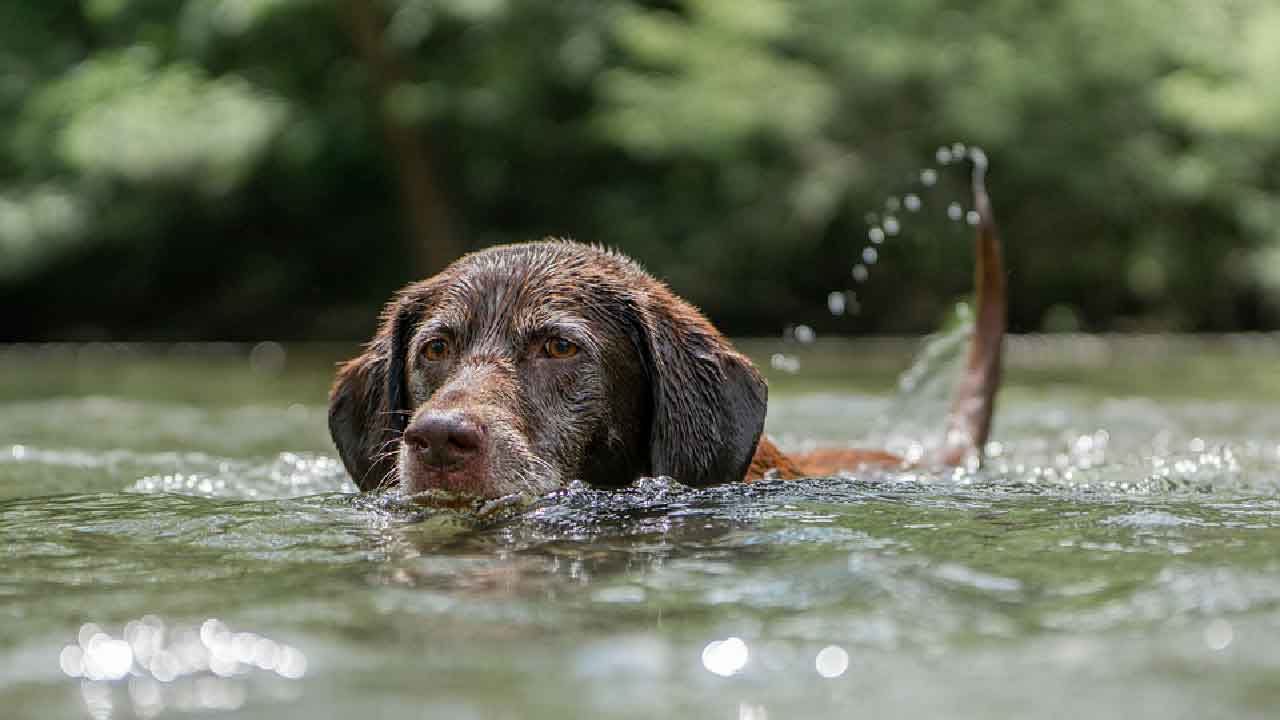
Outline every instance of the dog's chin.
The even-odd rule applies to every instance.
[[[559,473],[549,465],[535,459],[503,462],[502,459],[482,458],[455,469],[446,469],[426,464],[412,454],[402,451],[399,458],[400,490],[409,496],[423,493],[444,494],[460,499],[469,498],[484,500],[492,500],[518,494],[537,496],[559,489],[562,485]]]
[[[491,464],[484,459],[455,469],[445,469],[429,465],[406,453],[401,453],[400,482],[402,491],[410,496],[430,491],[434,494],[455,496],[460,499],[469,498],[488,500],[511,494],[513,490],[498,480],[496,475],[490,471]]]
[[[407,494],[416,494],[428,491],[441,491],[455,495],[485,499],[489,499],[509,494],[503,491],[484,470],[470,467],[457,470],[446,470],[430,467],[411,461],[401,467],[401,490]]]

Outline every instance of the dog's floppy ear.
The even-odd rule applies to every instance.
[[[652,388],[651,471],[654,476],[669,476],[689,485],[701,486],[744,479],[764,425],[767,402],[767,384],[747,358],[736,351],[697,310],[660,285],[643,295],[639,304],[641,343]]]
[[[347,471],[361,491],[379,488],[393,481],[397,446],[410,412],[405,384],[405,364],[408,343],[418,311],[413,303],[398,299],[387,306],[380,329],[363,354],[345,363],[340,369],[330,393],[329,425],[332,438]]]

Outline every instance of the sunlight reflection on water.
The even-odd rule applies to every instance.
[[[849,666],[849,655],[842,647],[831,645],[819,651],[815,659],[815,667],[819,675],[825,678],[832,679],[843,675]]]
[[[111,718],[119,684],[124,682],[134,715],[145,718],[155,717],[168,707],[185,712],[207,710],[234,711],[243,707],[249,690],[244,681],[252,672],[265,672],[286,680],[299,680],[307,674],[307,657],[299,649],[253,632],[233,632],[221,621],[211,618],[197,628],[169,625],[153,614],[128,622],[117,639],[92,622],[81,625],[76,643],[66,645],[59,654],[58,664],[65,676],[82,680],[81,691],[88,713],[95,718]]]
[[[728,677],[739,673],[747,665],[750,655],[748,645],[739,637],[730,637],[723,640],[716,640],[707,644],[703,650],[701,657],[703,665],[707,670],[717,675]]]
[[[324,492],[355,492],[357,489],[347,476],[340,462],[336,458],[298,453],[281,453],[273,463],[267,466],[224,460],[217,463],[216,470],[205,473],[176,473],[146,476],[134,483],[130,490],[146,493],[172,492],[210,496],[261,498],[293,497]]]
[[[202,453],[181,453],[175,452],[141,453],[125,450],[94,451],[75,449],[48,449],[18,444],[0,450],[0,465],[8,463],[56,468],[70,468],[101,471],[115,475],[140,477],[125,489],[141,493],[176,493],[214,497],[235,497],[249,499],[287,498],[326,492],[353,492],[357,490],[337,458],[311,453],[281,452],[269,463],[226,458]]]

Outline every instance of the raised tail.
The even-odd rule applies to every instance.
[[[965,368],[957,386],[945,426],[945,434],[935,457],[939,464],[960,465],[981,460],[992,422],[996,396],[1001,378],[1003,342],[1007,323],[1007,288],[1001,250],[990,202],[985,185],[987,158],[981,150],[975,148],[970,151],[974,208],[978,215],[975,239],[975,293],[976,315]]]

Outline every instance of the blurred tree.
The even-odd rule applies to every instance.
[[[614,245],[638,257],[732,332],[772,334],[789,322],[809,322],[824,332],[903,332],[930,328],[969,283],[964,227],[947,218],[951,202],[965,203],[961,174],[944,167],[954,141],[980,144],[993,159],[992,190],[1012,256],[1013,327],[1215,330],[1278,326],[1280,315],[1280,94],[1280,8],[1267,0],[1053,0],[1005,0],[977,5],[948,0],[234,0],[47,0],[0,7],[0,174],[0,301],[10,310],[0,339],[75,337],[358,337],[370,331],[376,307],[392,290],[473,247],[558,233]],[[827,292],[855,289],[863,313],[835,319],[825,312]],[[875,255],[865,282],[850,277],[869,249]],[[922,170],[943,170],[938,183],[922,183]]]
[[[449,216],[451,212],[441,194],[426,137],[426,129],[419,127],[420,116],[407,72],[395,46],[384,30],[386,22],[379,8],[366,0],[344,0],[343,7],[349,31],[371,78],[389,153],[389,160],[397,167],[400,189],[400,202],[407,213],[413,232],[410,254],[420,259],[412,268],[419,276],[436,273],[462,253],[463,247],[455,236]]]

